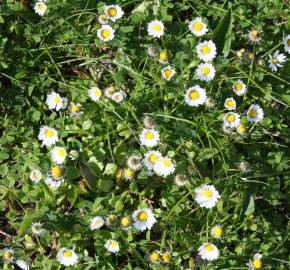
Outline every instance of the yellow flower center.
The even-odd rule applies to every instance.
[[[146,131],[145,138],[148,140],[153,140],[154,138],[154,133],[150,131],[148,131],[147,133]]]
[[[235,106],[235,102],[231,99],[228,99],[226,102],[227,107],[230,107],[231,108]]]
[[[278,63],[278,59],[277,58],[273,58],[272,61],[273,64],[277,64]]]
[[[203,28],[203,24],[200,22],[195,22],[193,26],[194,30],[197,31],[201,31]]]
[[[164,62],[168,61],[168,55],[167,51],[161,51],[159,57],[160,60]]]
[[[111,17],[115,17],[117,14],[117,9],[113,7],[112,7],[108,9],[108,15]]]
[[[170,160],[166,159],[165,158],[162,162],[165,167],[170,167],[172,164]]]
[[[157,252],[153,252],[152,254],[151,252],[150,259],[151,261],[156,262],[159,260],[160,260],[160,254]]]
[[[115,222],[116,220],[116,216],[112,214],[111,213],[108,217],[109,221],[111,222]]]
[[[223,231],[221,227],[219,226],[215,227],[214,226],[213,232],[213,236],[217,238],[221,238],[222,234],[223,236]]]
[[[211,48],[207,45],[206,45],[202,47],[201,52],[204,54],[209,54],[211,52]]]
[[[171,260],[171,255],[168,253],[164,253],[166,254],[163,254],[162,258],[165,263],[169,263]]]
[[[71,106],[71,112],[76,113],[80,111],[80,107],[78,105],[74,104]]]
[[[110,35],[110,31],[107,29],[103,29],[101,33],[101,36],[104,38],[108,38]]]
[[[54,179],[59,179],[62,175],[62,168],[58,166],[54,166],[53,168],[52,166],[51,173]]]
[[[38,172],[36,171],[34,172],[32,173],[34,174],[32,174],[34,178],[37,178],[38,176]]]
[[[203,192],[203,196],[207,198],[211,198],[213,194],[213,192],[211,190],[207,189],[206,188]]]
[[[253,261],[253,265],[255,268],[256,269],[260,269],[262,266],[262,261],[259,259],[254,259]]]
[[[45,10],[45,5],[41,4],[43,3],[38,3],[38,9],[42,11]]]
[[[55,104],[57,104],[61,101],[60,98],[61,97],[55,96],[53,100]]]
[[[115,176],[117,180],[120,180],[122,177],[122,170],[118,169],[117,169],[115,173]]]
[[[138,219],[141,221],[147,221],[148,217],[147,213],[143,211],[138,214]]]
[[[94,94],[97,98],[98,97],[101,95],[101,90],[98,88],[96,88],[94,92]]]
[[[134,176],[134,171],[131,169],[129,168],[125,170],[125,176],[129,177],[130,178]]]
[[[129,217],[123,217],[121,220],[121,222],[122,226],[126,227],[130,225],[131,222]]]
[[[207,67],[202,67],[201,72],[203,75],[209,75],[210,73],[210,69]]]
[[[290,46],[290,39],[287,40],[287,45]]]
[[[11,252],[7,251],[3,253],[5,254],[3,255],[6,260],[8,260],[12,258],[13,254]]]
[[[118,246],[118,242],[116,241],[111,241],[111,246],[113,247],[117,247]]]
[[[153,27],[154,30],[158,32],[161,31],[161,25],[159,24],[155,24]]]
[[[227,121],[230,123],[234,122],[235,120],[235,116],[233,114],[229,114],[227,117]]]
[[[66,249],[63,253],[63,256],[68,258],[71,257],[73,256],[71,255],[73,255],[71,251],[67,250]]]
[[[239,82],[237,82],[237,84],[236,82],[234,86],[235,90],[240,91],[242,90],[243,86],[243,84]]]
[[[255,109],[251,109],[249,113],[249,115],[251,118],[255,118],[257,115],[257,111]]]
[[[255,38],[253,39],[257,38],[258,34],[259,33],[255,30],[254,29],[251,33],[253,38]]]
[[[200,96],[199,92],[196,90],[192,90],[189,95],[190,99],[193,100],[197,100]]]
[[[205,250],[210,252],[214,250],[214,248],[212,244],[208,244],[206,245],[205,246]]]
[[[58,151],[58,155],[62,157],[65,157],[66,155],[66,150],[64,148],[60,148]]]
[[[152,154],[149,156],[149,160],[151,163],[155,163],[157,161],[158,157],[156,154]]]
[[[52,138],[54,135],[54,131],[51,129],[47,129],[45,132],[46,136]]]
[[[246,133],[247,129],[247,126],[245,124],[241,123],[238,127],[238,132],[242,134]]]
[[[164,71],[164,75],[167,79],[168,78],[172,75],[172,70],[170,69],[165,69]]]

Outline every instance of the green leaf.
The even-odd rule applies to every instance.
[[[232,11],[233,10],[229,9],[223,18],[219,23],[215,29],[212,36],[213,40],[216,44],[218,53],[222,52],[225,57],[229,54],[231,46],[232,30]]]
[[[255,209],[255,205],[254,198],[252,195],[250,197],[246,198],[246,200],[244,204],[244,206],[246,206],[245,210],[244,215],[248,216],[254,213]]]
[[[96,185],[96,178],[88,166],[87,167],[84,163],[80,162],[80,166],[81,172],[88,185],[91,189]]]

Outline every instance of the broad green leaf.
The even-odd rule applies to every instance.
[[[219,23],[215,29],[213,33],[212,38],[215,43],[216,44],[218,53],[222,53],[226,57],[229,53],[231,48],[232,28],[232,11],[233,10],[229,9],[223,18]]]

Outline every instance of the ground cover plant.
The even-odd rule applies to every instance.
[[[290,101],[289,78],[290,29],[288,1],[274,0],[223,1],[119,0],[112,2],[85,0],[70,0],[23,1],[5,0],[0,5],[0,110],[1,128],[0,151],[0,269],[104,269],[161,269],[270,269],[283,270],[289,269],[289,105]]]

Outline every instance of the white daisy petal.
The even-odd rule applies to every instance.
[[[258,123],[259,122],[263,119],[264,115],[264,113],[262,109],[259,105],[253,104],[252,104],[248,110],[247,115],[247,120],[250,122]]]
[[[117,253],[120,249],[120,247],[118,241],[114,240],[110,239],[112,240],[108,240],[105,245],[105,247],[109,252],[113,253]]]
[[[236,113],[232,112],[227,112],[229,113],[226,113],[223,120],[224,120],[224,125],[225,127],[236,128],[239,126],[240,122],[240,115]]]
[[[195,19],[191,21],[188,27],[192,34],[199,37],[202,36],[207,33],[208,29],[206,24],[202,22],[202,19],[198,17],[195,18]]]
[[[47,95],[46,104],[47,104],[49,109],[55,109],[57,111],[64,107],[64,99],[57,93],[53,92]]]
[[[47,5],[42,1],[38,1],[38,3],[37,1],[34,7],[35,13],[36,13],[41,16],[43,16],[45,13],[47,9]]]
[[[207,41],[205,41],[200,43],[196,46],[197,54],[198,54],[198,58],[206,62],[210,61],[214,59],[216,55],[216,47],[213,41],[211,40]]]
[[[232,98],[228,98],[225,100],[224,107],[228,110],[235,110],[236,108],[236,100],[235,102],[234,98],[230,97]]]
[[[56,164],[60,164],[64,163],[65,160],[67,156],[67,152],[65,148],[61,147],[54,147],[51,151],[51,155],[52,159]]]
[[[133,225],[135,229],[142,231],[148,229],[150,230],[156,221],[156,220],[152,211],[148,208],[143,208],[135,210],[132,216],[134,221],[134,223]]]
[[[176,71],[169,66],[166,67],[161,70],[162,76],[164,79],[168,81],[172,79],[171,78],[175,75]]]
[[[47,126],[42,126],[40,129],[38,136],[38,138],[41,142],[42,140],[42,145],[49,146],[54,145],[58,140],[58,132],[54,129]]]
[[[99,216],[94,217],[91,221],[90,226],[91,231],[92,230],[95,230],[101,228],[104,224],[105,223],[103,218]]]
[[[196,196],[195,199],[198,204],[202,207],[209,208],[211,208],[215,206],[220,196],[218,192],[213,185],[204,185],[200,187],[195,189]]]
[[[101,28],[98,29],[97,34],[98,38],[105,42],[112,40],[113,40],[115,35],[114,36],[115,30],[109,25],[102,25]]]
[[[284,42],[284,48],[286,52],[290,53],[290,35],[287,35]]]
[[[31,171],[30,174],[30,180],[36,183],[38,183],[42,178],[42,172],[40,170],[36,169],[35,169]]]
[[[157,151],[147,151],[149,152],[145,153],[143,161],[144,166],[149,170],[152,170],[154,166],[154,165],[158,160],[161,156],[162,157],[161,153]]]
[[[155,172],[157,174],[165,177],[174,173],[175,169],[174,165],[171,159],[166,157],[160,157],[154,164],[153,169]]]
[[[158,131],[157,131],[153,129],[146,129],[144,128],[141,132],[139,139],[142,145],[144,145],[148,147],[152,147],[157,145],[159,141],[159,135]]]
[[[239,96],[243,95],[246,91],[246,87],[245,83],[241,80],[237,80],[233,85],[232,87],[234,92]]]
[[[205,89],[201,88],[199,85],[195,85],[195,86],[189,88],[186,92],[184,96],[185,102],[190,106],[196,106],[204,104],[206,100],[206,93]]]
[[[124,13],[120,6],[118,5],[109,5],[105,7],[104,12],[107,18],[112,21],[114,22],[119,19],[124,15]]]
[[[96,101],[98,101],[100,98],[102,94],[101,90],[99,89],[101,88],[96,87],[92,87],[88,90],[88,94],[91,100]]]
[[[164,33],[164,26],[163,22],[158,20],[153,20],[155,21],[151,21],[147,26],[147,30],[149,35],[155,37],[160,38]]]
[[[64,248],[61,248],[57,254],[57,256],[56,258],[59,263],[65,266],[69,266],[74,265],[77,263],[78,259],[78,257],[76,253],[72,250]]]
[[[199,79],[203,81],[209,81],[213,79],[215,75],[215,69],[213,65],[209,63],[202,63],[198,65],[197,68],[196,72]]]
[[[214,244],[210,243],[203,243],[198,249],[198,253],[199,255],[203,260],[212,261],[217,259],[219,255],[219,253],[218,249]]]

